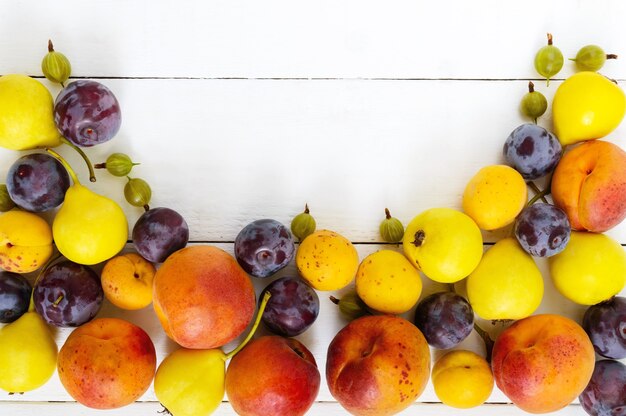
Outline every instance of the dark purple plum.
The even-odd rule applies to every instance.
[[[27,211],[36,212],[43,212],[57,207],[64,201],[65,193],[70,185],[69,175],[61,163],[53,157],[44,153],[34,153],[23,156],[16,160],[8,170],[6,184],[9,195],[16,205]]]
[[[529,180],[537,179],[546,175],[554,170],[562,155],[562,147],[556,136],[545,129],[535,124],[527,123],[519,126],[509,135],[505,142],[503,150],[504,155],[508,163],[520,173],[524,179]]]
[[[183,248],[187,245],[189,237],[189,229],[187,224],[183,217],[177,212],[169,208],[160,207],[148,210],[138,219],[133,228],[132,236],[135,247],[139,254],[149,261],[156,263],[161,263],[171,254],[176,251]]]
[[[71,83],[60,92],[55,101],[54,110],[54,120],[58,130],[68,140],[78,146],[87,147],[106,142],[113,138],[120,128],[121,122],[121,113],[119,104],[113,93],[104,85],[98,82],[90,80],[78,80]]]
[[[265,292],[269,291],[272,295],[269,300],[262,316],[262,320],[269,329],[276,334],[288,337],[292,337],[301,334],[306,330],[314,323],[318,316],[320,307],[319,298],[315,290],[298,278],[290,277],[282,277],[269,284],[261,295],[261,299]]]
[[[46,322],[59,327],[74,327],[79,326],[93,319],[100,309],[104,296],[99,276],[89,267],[66,260],[53,265],[46,269],[44,273],[35,286],[33,293],[33,299],[36,311],[41,315]]]
[[[589,415],[596,416],[626,416],[626,366],[618,361],[610,360],[602,360],[596,362],[595,367],[590,382],[580,395],[579,400],[583,408]]]
[[[587,309],[584,315],[582,325],[589,336],[596,352],[603,357],[615,359],[622,359],[626,358],[626,298],[617,296],[608,300],[592,306]]]
[[[31,287],[28,281],[22,275],[12,272],[0,271],[0,323],[9,323],[13,322],[27,312],[29,306],[31,294]]]
[[[236,237],[234,245],[235,257],[244,270],[253,276],[262,278],[271,276],[279,270],[285,267],[291,260],[294,254],[295,249],[294,242],[292,235],[288,228],[278,221],[271,219],[262,219],[254,221],[243,228]]]
[[[540,257],[549,257],[559,253],[565,248],[570,239],[571,227],[567,216],[564,211],[554,205],[543,203],[535,203],[522,211],[516,220],[514,230],[515,235],[518,241],[524,250],[533,256]]]
[[[438,292],[430,295],[420,301],[416,308],[414,322],[424,335],[429,345],[441,349],[446,349],[453,348],[466,338],[473,331],[474,317],[474,313],[472,308],[468,301],[461,296],[451,292]]]

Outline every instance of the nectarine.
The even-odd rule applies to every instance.
[[[214,246],[197,245],[184,248],[170,255],[157,271],[154,281],[153,304],[156,313],[166,333],[181,346],[194,349],[208,349],[222,346],[231,341],[241,334],[252,319],[255,307],[255,292],[250,278],[239,265],[233,256]]]

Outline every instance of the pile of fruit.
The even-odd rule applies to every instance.
[[[151,189],[145,180],[128,177],[136,162],[117,152],[95,167],[128,179],[124,191],[128,203],[146,210],[132,227],[132,252],[125,251],[130,228],[123,210],[112,200],[88,189],[54,148],[66,144],[81,153],[90,169],[90,181],[95,181],[94,169],[83,149],[113,139],[121,125],[120,103],[104,84],[84,79],[66,83],[72,71],[68,59],[50,45],[41,67],[46,78],[64,87],[55,100],[37,79],[15,74],[0,76],[0,147],[32,151],[15,160],[0,191],[0,317],[0,388],[10,393],[29,392],[45,384],[56,370],[69,395],[90,408],[111,409],[136,401],[153,383],[157,398],[173,416],[210,415],[226,397],[240,415],[305,415],[317,397],[322,377],[311,352],[295,338],[313,325],[320,311],[320,291],[338,291],[355,285],[339,299],[330,296],[349,323],[338,332],[328,347],[325,375],[330,394],[349,412],[356,415],[393,415],[409,407],[420,395],[430,379],[441,402],[460,409],[481,405],[490,397],[495,384],[517,407],[532,413],[553,412],[578,399],[590,415],[622,414],[626,408],[626,366],[617,360],[626,358],[626,298],[618,296],[626,284],[626,254],[622,246],[604,233],[626,219],[626,152],[603,138],[620,125],[626,111],[626,96],[616,83],[597,73],[609,56],[597,46],[585,46],[573,59],[580,70],[558,86],[552,105],[553,133],[535,123],[549,107],[546,98],[530,84],[520,108],[533,121],[516,127],[502,143],[506,165],[485,166],[467,181],[460,210],[437,206],[414,217],[406,227],[387,210],[379,232],[389,246],[360,260],[354,245],[339,233],[318,227],[307,206],[288,226],[272,219],[257,219],[241,229],[234,242],[234,255],[207,244],[188,246],[189,230],[184,218],[170,207],[150,208]],[[120,309],[141,309],[151,305],[166,334],[181,346],[158,364],[153,343],[142,328],[120,319],[96,317],[105,298]],[[543,299],[544,279],[535,258],[548,257],[550,279],[565,298],[588,307],[581,323],[555,314],[534,314]],[[557,74],[565,61],[550,37],[534,58],[536,70],[548,80]],[[259,295],[258,307],[252,279],[268,279],[294,260],[300,276],[273,279]],[[457,347],[475,329],[486,341],[486,357]],[[475,318],[512,323],[494,341],[475,323]],[[482,232],[509,227],[512,233],[484,251]],[[422,298],[422,276],[451,288]],[[49,326],[76,327],[59,350]],[[251,329],[237,348],[225,353],[221,347],[241,336],[252,322]],[[252,338],[261,320],[274,335]],[[431,347],[447,351],[431,366]],[[455,284],[464,281],[466,294],[457,293]],[[414,310],[413,322],[399,316]],[[51,225],[39,214],[52,212]],[[96,264],[103,264],[102,273],[93,271]]]

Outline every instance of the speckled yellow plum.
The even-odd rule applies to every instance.
[[[45,264],[52,254],[53,250],[52,242],[53,240],[51,228],[45,220],[33,213],[17,210],[13,210],[0,215],[0,268],[9,271],[19,273],[28,273],[36,270]]]
[[[481,168],[470,180],[463,193],[463,210],[468,215],[484,230],[495,230],[511,224],[524,207],[527,201],[527,186],[521,174],[511,167],[504,165],[492,165]]]
[[[301,276],[315,289],[325,291],[338,290],[346,286],[354,279],[359,263],[358,253],[350,241],[336,232],[328,230],[319,230],[306,237],[299,246],[296,255],[296,266]]]
[[[389,250],[381,250],[367,256],[360,264],[356,275],[356,290],[359,296],[367,306],[379,312],[395,314],[404,313],[413,307],[419,299],[422,289],[422,282],[418,271],[412,265],[407,258],[397,251]]]

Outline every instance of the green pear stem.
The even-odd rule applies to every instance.
[[[66,169],[70,175],[74,183],[80,185],[80,181],[79,181],[75,172],[71,167],[67,161],[59,154],[53,150],[49,148],[45,148],[46,153],[47,152],[58,160]]]
[[[247,345],[246,344],[250,341],[257,329],[259,325],[264,311],[271,296],[271,292],[266,291],[261,301],[254,324],[244,340],[233,350],[225,355],[225,361],[231,358]]]
[[[63,143],[69,146],[79,153],[87,165],[89,172],[89,178],[91,182],[96,182],[96,178],[94,168],[89,158],[88,157],[81,148],[77,146],[73,143],[66,139],[67,138],[62,137],[61,140]]]
[[[489,334],[478,325],[474,322],[474,328],[484,341],[486,350],[486,362],[491,363],[492,354],[494,343]]]

